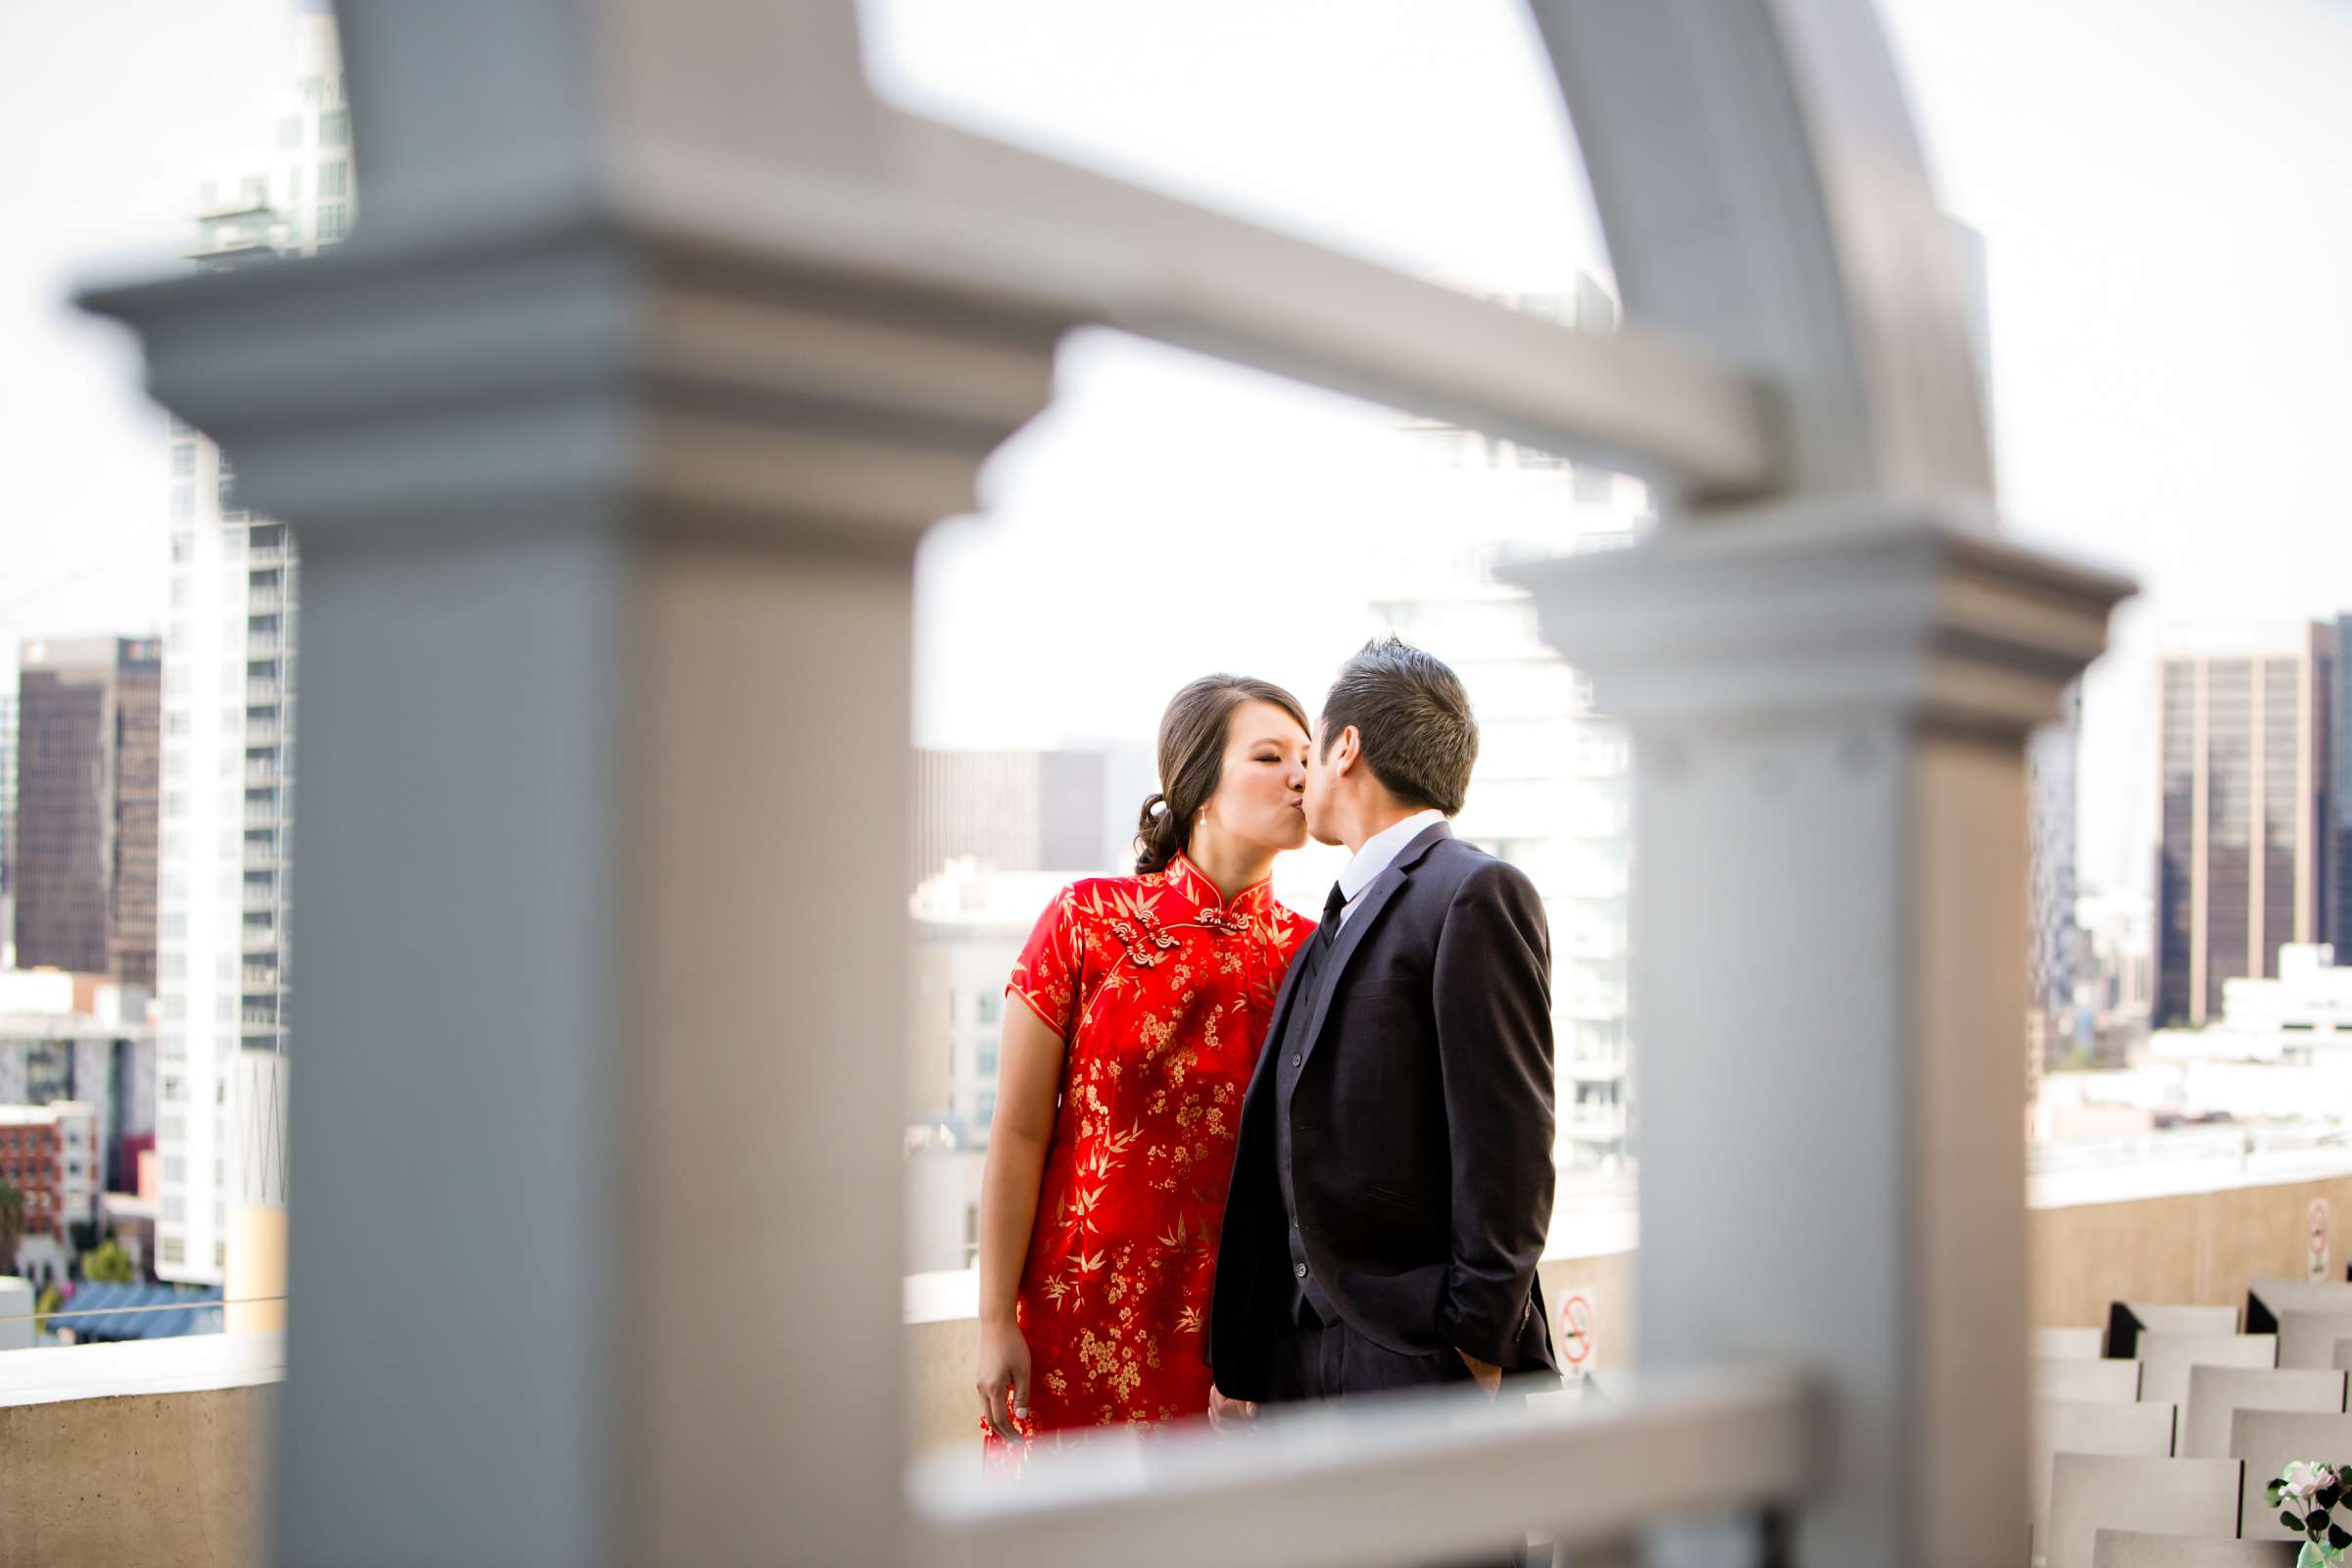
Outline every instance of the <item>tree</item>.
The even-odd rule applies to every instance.
[[[23,1193],[4,1178],[0,1178],[0,1275],[14,1275],[17,1269],[18,1249],[24,1232],[25,1206]]]
[[[137,1272],[128,1255],[114,1238],[110,1238],[83,1257],[82,1275],[85,1280],[98,1283],[132,1284],[137,1281]]]

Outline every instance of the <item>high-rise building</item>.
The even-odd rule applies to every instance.
[[[140,987],[153,986],[156,962],[157,827],[161,652],[153,639],[94,638],[26,642],[22,649],[19,673],[18,801],[13,841],[18,960],[24,965],[108,976]]]
[[[2323,819],[2326,824],[2328,905],[2326,938],[2338,956],[2339,963],[2352,964],[2352,679],[2339,671],[2330,683],[2324,747],[2330,761]],[[2333,625],[2334,645],[2340,658],[2352,655],[2352,612],[2338,614]]]
[[[155,1269],[166,1280],[221,1284],[227,1276],[234,1192],[239,1214],[283,1209],[283,1081],[293,1013],[288,836],[293,814],[299,562],[291,531],[242,504],[230,459],[200,432],[174,419],[172,436],[172,620],[165,679],[167,769],[172,783],[165,819],[158,1151],[162,1174]],[[297,85],[277,104],[274,144],[246,174],[207,184],[198,220],[197,268],[219,270],[267,258],[307,254],[344,237],[354,211],[350,125],[332,16],[309,11],[295,18]]]
[[[1155,767],[1149,751],[1131,745],[1107,744],[1042,751],[921,751],[916,754],[914,876],[917,882],[938,876],[952,863],[967,859],[983,870],[1099,873],[1132,869],[1132,844],[1143,800],[1155,788]]]
[[[2076,922],[2077,887],[2076,847],[2077,760],[2080,741],[2082,691],[2079,683],[2068,691],[2064,717],[2034,732],[2028,742],[2030,910],[2030,1004],[2043,1047],[2035,1067],[2069,1054],[2077,1044],[2069,1025],[2073,1012],[2076,961],[2082,943]]]
[[[2267,632],[2217,632],[2175,637],[2161,658],[2159,675],[2159,837],[2156,872],[2156,1024],[2200,1024],[2218,1015],[2227,979],[2277,977],[2279,946],[2319,942],[2332,881],[2327,844],[2328,759],[2327,718],[2331,707],[2336,627],[2315,621]]]
[[[1624,730],[1595,709],[1592,684],[1541,640],[1531,598],[1506,582],[1511,563],[1534,556],[1624,548],[1645,527],[1647,500],[1637,481],[1546,452],[1438,423],[1419,422],[1406,428],[1416,445],[1454,473],[1447,484],[1479,484],[1486,493],[1448,517],[1462,545],[1443,564],[1414,563],[1410,587],[1376,601],[1375,611],[1396,634],[1445,660],[1464,681],[1480,727],[1480,753],[1456,833],[1526,870],[1544,899],[1551,933],[1560,1164],[1567,1170],[1615,1171],[1632,1153],[1631,1033],[1628,979],[1631,740]],[[1615,304],[1596,282],[1583,278],[1574,296],[1512,296],[1513,308],[1595,330],[1614,322]]]
[[[0,967],[14,966],[14,898],[12,858],[17,794],[18,695],[13,675],[0,690]]]

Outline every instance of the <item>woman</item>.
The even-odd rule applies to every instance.
[[[1061,1444],[1093,1426],[1152,1424],[1206,1411],[1212,1398],[1202,1332],[1241,1107],[1289,961],[1315,926],[1273,901],[1267,880],[1274,857],[1307,840],[1302,805],[1309,722],[1295,697],[1264,681],[1218,674],[1190,683],[1171,701],[1158,731],[1159,792],[1144,805],[1136,875],[1077,881],[1043,912],[1012,972],[1000,1055],[1000,1079],[979,1209],[979,1386],[986,1455],[1002,1464],[1031,1437]]]

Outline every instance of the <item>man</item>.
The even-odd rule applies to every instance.
[[[1447,819],[1461,808],[1478,749],[1477,728],[1461,682],[1443,662],[1391,638],[1369,644],[1344,665],[1314,727],[1303,796],[1309,833],[1354,852],[1327,903],[1321,927],[1290,966],[1244,1106],[1209,1318],[1209,1360],[1221,1399],[1292,1401],[1473,1381],[1493,1395],[1506,1373],[1558,1378],[1535,1270],[1546,1238],[1553,1186],[1553,1080],[1547,926],[1539,897],[1523,872],[1453,837]]]

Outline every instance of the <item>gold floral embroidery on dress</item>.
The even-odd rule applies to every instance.
[[[1263,883],[1227,900],[1179,854],[1161,873],[1076,882],[1040,918],[1013,981],[1044,1016],[1066,1016],[1062,1095],[1040,1193],[1041,1207],[1017,1300],[1033,1355],[1032,1419],[1044,1452],[1078,1444],[1088,1428],[1150,1424],[1204,1409],[1209,1380],[1200,1345],[1242,1100],[1261,1050],[1285,968],[1312,926],[1276,904]]]

